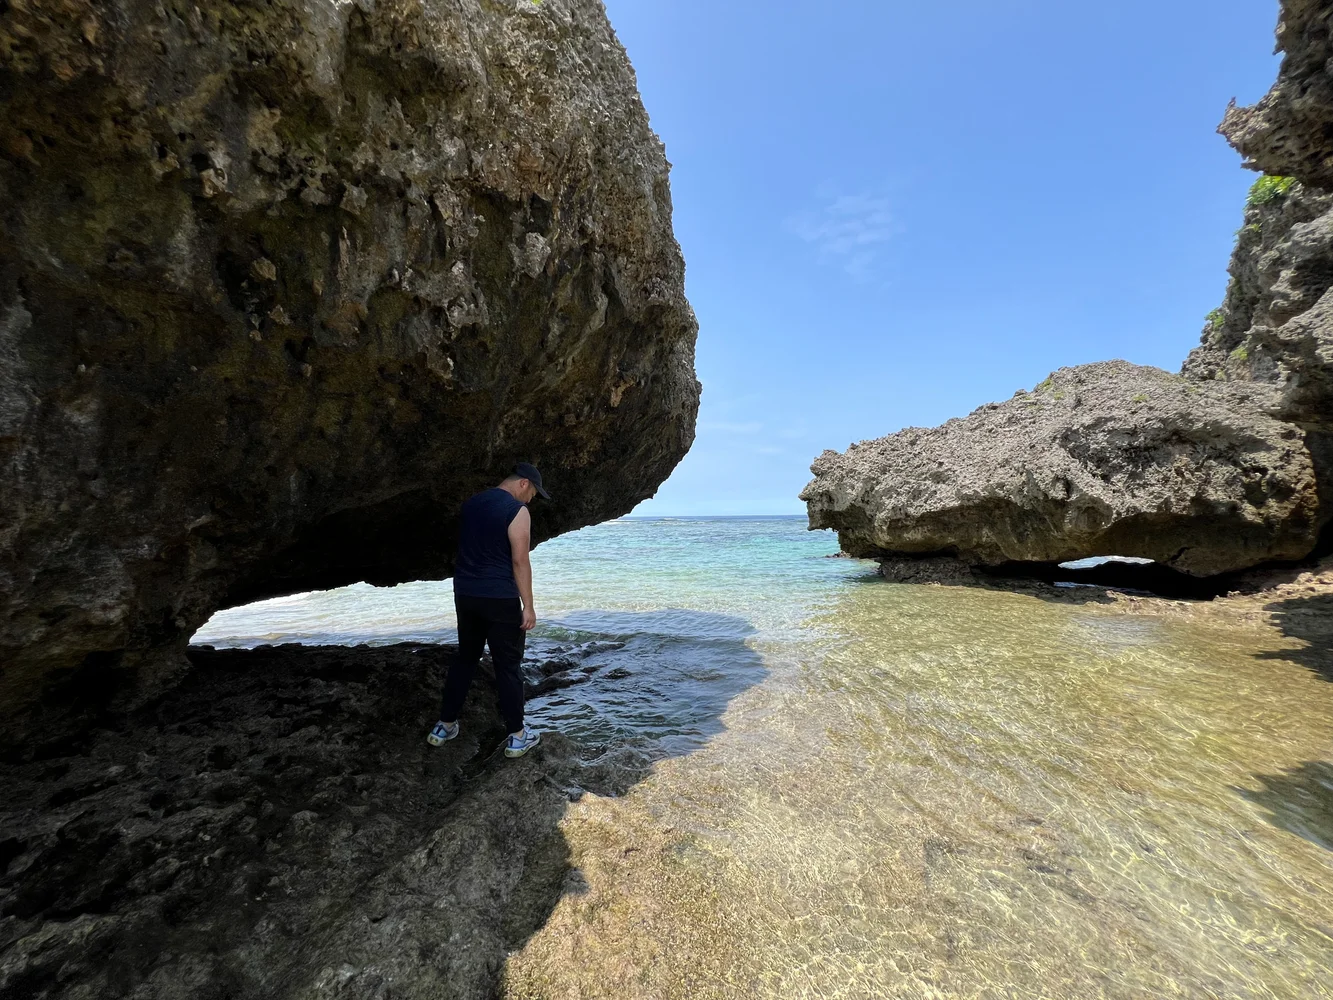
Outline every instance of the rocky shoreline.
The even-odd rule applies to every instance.
[[[631,755],[582,761],[578,746],[554,733],[528,758],[512,762],[497,751],[504,736],[488,677],[478,679],[456,741],[435,750],[425,742],[452,647],[405,644],[386,647],[262,647],[252,650],[190,649],[193,669],[176,688],[131,712],[104,712],[76,735],[8,748],[0,766],[5,801],[0,806],[0,998],[47,998],[399,997],[470,998],[492,995],[505,956],[540,926],[573,877],[557,823],[569,799],[589,790],[620,794],[644,773],[644,761]],[[575,680],[577,654],[530,665],[531,682],[548,685]]]
[[[1333,136],[1323,125],[1332,110],[1326,5],[1284,0],[1277,38],[1284,57],[1276,84],[1255,108],[1229,108],[1219,130],[1253,167],[1267,172],[1251,187],[1229,266],[1230,278],[1222,304],[1205,318],[1200,342],[1176,373],[1114,360],[1058,370],[1032,388],[934,428],[911,428],[820,455],[811,467],[814,478],[803,491],[812,528],[832,528],[849,554],[897,561],[950,559],[993,573],[1015,563],[1055,565],[1088,557],[1137,556],[1225,589],[1228,576],[1274,564],[1293,563],[1333,553],[1333,199],[1329,186]]]

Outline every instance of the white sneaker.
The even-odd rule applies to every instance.
[[[451,724],[439,720],[427,737],[427,742],[432,746],[439,746],[446,742],[455,738],[459,733],[459,723],[455,722]]]
[[[504,751],[506,757],[515,758],[523,756],[532,748],[540,744],[541,738],[540,733],[526,726],[521,732],[509,734]]]

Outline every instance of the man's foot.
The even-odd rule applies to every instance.
[[[455,738],[459,732],[459,724],[455,722],[451,724],[439,720],[427,737],[427,742],[433,746],[439,746],[446,742]]]
[[[540,744],[540,733],[526,726],[524,729],[517,733],[510,734],[507,739],[504,752],[506,757],[515,758],[523,756],[532,748]]]

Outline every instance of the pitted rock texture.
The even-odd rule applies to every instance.
[[[1223,305],[1207,319],[1199,347],[1188,356],[1181,373],[1196,379],[1217,379],[1266,382],[1281,389],[1283,413],[1315,420],[1333,419],[1325,407],[1333,395],[1329,369],[1333,364],[1333,334],[1329,322],[1333,301],[1327,294],[1333,285],[1333,196],[1295,183],[1289,191],[1247,206],[1229,267],[1230,279]]]
[[[996,566],[1009,562],[1059,562],[1102,553],[1145,557],[1192,575],[1204,576],[1241,569],[1263,561],[1301,558],[1313,549],[1318,535],[1318,497],[1311,459],[1299,428],[1267,415],[1276,400],[1268,386],[1223,382],[1197,383],[1160,370],[1116,361],[1059,370],[1034,390],[933,429],[910,428],[881,439],[854,445],[843,455],[828,450],[814,462],[815,480],[804,490],[812,528],[835,528],[844,551],[857,556],[949,554],[975,565]]]
[[[1257,105],[1246,108],[1230,107],[1219,130],[1246,159],[1246,166],[1268,174],[1295,177],[1320,189],[1333,189],[1333,62],[1333,41],[1328,0],[1282,0],[1276,48],[1284,54],[1276,83]]]
[[[932,568],[898,566],[905,555],[944,553],[975,565],[1057,561],[1104,555],[1144,556],[1193,575],[1224,573],[1273,561],[1300,560],[1328,548],[1333,521],[1333,86],[1330,8],[1323,0],[1284,0],[1277,44],[1286,53],[1276,85],[1255,108],[1229,108],[1220,130],[1255,168],[1286,179],[1256,187],[1237,237],[1225,302],[1206,322],[1201,345],[1185,360],[1181,379],[1116,361],[1057,372],[1033,394],[985,408],[933,431],[910,429],[839,455],[826,451],[811,468],[817,478],[804,490],[812,528],[835,527],[847,552],[894,557],[894,577],[932,575]],[[1048,407],[1054,386],[1064,387],[1065,405]]]
[[[1190,354],[1181,371],[1195,379],[1263,382],[1273,386],[1279,393],[1278,415],[1299,425],[1305,432],[1319,481],[1325,523],[1333,518],[1333,196],[1296,184],[1287,192],[1265,203],[1248,205],[1230,266],[1231,278],[1222,307],[1211,316],[1203,332],[1201,345]]]
[[[181,665],[183,642],[219,606],[362,580],[382,585],[450,574],[457,504],[525,459],[542,466],[556,502],[534,509],[537,540],[624,513],[651,494],[692,444],[699,391],[692,364],[697,325],[683,292],[683,262],[672,232],[667,162],[638,97],[634,74],[598,0],[284,0],[142,4],[120,0],[12,0],[0,5],[0,464],[0,705],[31,703],[57,677],[79,686],[117,665],[150,680]]]

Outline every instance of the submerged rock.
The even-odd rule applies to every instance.
[[[1112,554],[1147,557],[1193,575],[1223,574],[1271,561],[1300,560],[1319,550],[1322,530],[1333,521],[1333,193],[1333,82],[1325,65],[1330,49],[1323,4],[1286,0],[1277,38],[1287,55],[1274,90],[1254,109],[1229,109],[1221,130],[1254,166],[1285,176],[1262,177],[1252,192],[1232,260],[1226,302],[1207,319],[1201,345],[1186,361],[1180,377],[1118,361],[1060,370],[1035,390],[930,431],[913,429],[817,458],[805,492],[812,528],[836,528],[845,551],[860,555],[949,554],[971,565],[1061,561]],[[915,571],[898,567],[892,574],[910,578]]]
[[[156,6],[112,0],[15,0],[0,6],[0,633],[0,705],[29,704],[58,676],[98,685],[115,665],[151,678],[176,669],[187,637],[220,606],[363,580],[382,585],[450,574],[456,504],[522,459],[540,463],[557,501],[534,512],[538,539],[625,513],[653,492],[691,445],[699,392],[692,365],[696,323],[683,291],[683,261],[672,233],[668,165],[638,96],[633,72],[598,0],[337,3],[296,0]]]
[[[1226,572],[1269,560],[1301,558],[1316,544],[1318,501],[1311,461],[1298,428],[1267,415],[1272,395],[1265,387],[1225,383],[1198,384],[1160,370],[1116,361],[1058,371],[1034,390],[933,429],[912,428],[838,453],[826,452],[813,465],[816,478],[800,496],[808,503],[811,527],[837,529],[843,550],[857,556],[950,553],[968,563],[995,566],[1008,562],[1058,562],[1107,553],[1146,557],[1198,576]]]

